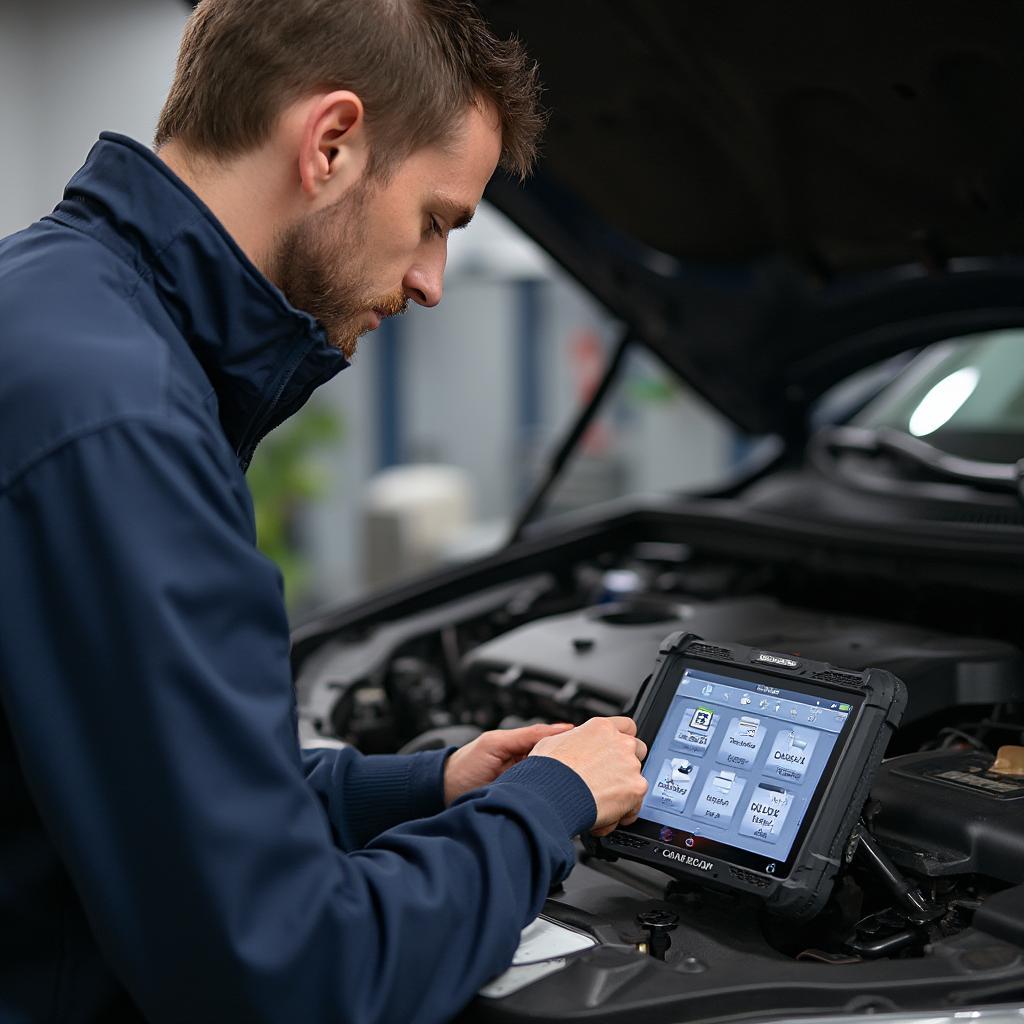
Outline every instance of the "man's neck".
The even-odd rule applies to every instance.
[[[277,211],[278,204],[272,188],[268,188],[264,157],[262,174],[257,173],[256,161],[247,156],[222,164],[196,157],[177,141],[170,141],[157,152],[157,156],[205,203],[249,259],[262,271],[266,266],[281,219]]]

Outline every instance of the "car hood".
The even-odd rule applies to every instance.
[[[482,0],[479,5],[498,32],[518,35],[539,64],[551,119],[538,172],[526,185],[498,176],[487,196],[606,304],[626,326],[742,428],[750,432],[802,433],[809,405],[829,386],[862,366],[939,338],[1024,322],[1024,118],[1024,6],[1001,2],[981,6],[970,0],[761,4],[683,0],[563,0],[554,4]]]

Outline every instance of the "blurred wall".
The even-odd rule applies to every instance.
[[[178,43],[189,9],[179,0],[0,0],[0,195],[0,236],[12,233],[50,211],[60,200],[64,185],[82,163],[101,130],[114,130],[149,144],[174,68]]]

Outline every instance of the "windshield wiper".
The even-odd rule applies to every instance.
[[[888,427],[870,428],[839,426],[821,429],[814,437],[814,443],[823,451],[835,453],[859,453],[867,455],[890,455],[912,463],[943,479],[988,489],[1014,493],[1024,503],[1024,458],[1014,463],[996,463],[959,457],[940,450],[922,439]]]

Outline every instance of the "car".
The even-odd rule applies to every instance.
[[[756,4],[595,0],[542,4],[481,0],[496,29],[519,35],[540,64],[552,117],[540,170],[527,185],[497,177],[487,197],[599,299],[624,327],[602,382],[561,442],[502,548],[319,614],[294,630],[293,667],[304,743],[352,743],[369,752],[422,749],[467,741],[486,728],[620,713],[632,706],[666,636],[683,630],[717,644],[745,644],[778,660],[815,659],[851,671],[885,668],[905,683],[909,703],[869,792],[860,841],[873,855],[835,857],[836,883],[825,909],[809,920],[780,919],[744,896],[580,846],[577,867],[545,905],[544,920],[579,937],[579,945],[544,947],[546,932],[528,933],[534,949],[466,1009],[465,1021],[765,1021],[791,1018],[1020,1021],[1024,1011],[1024,578],[1024,47],[1024,7],[958,2]],[[746,434],[761,437],[731,481],[714,491],[622,500],[556,516],[540,515],[630,350],[645,346]],[[914,913],[906,893],[917,893],[929,912]]]

